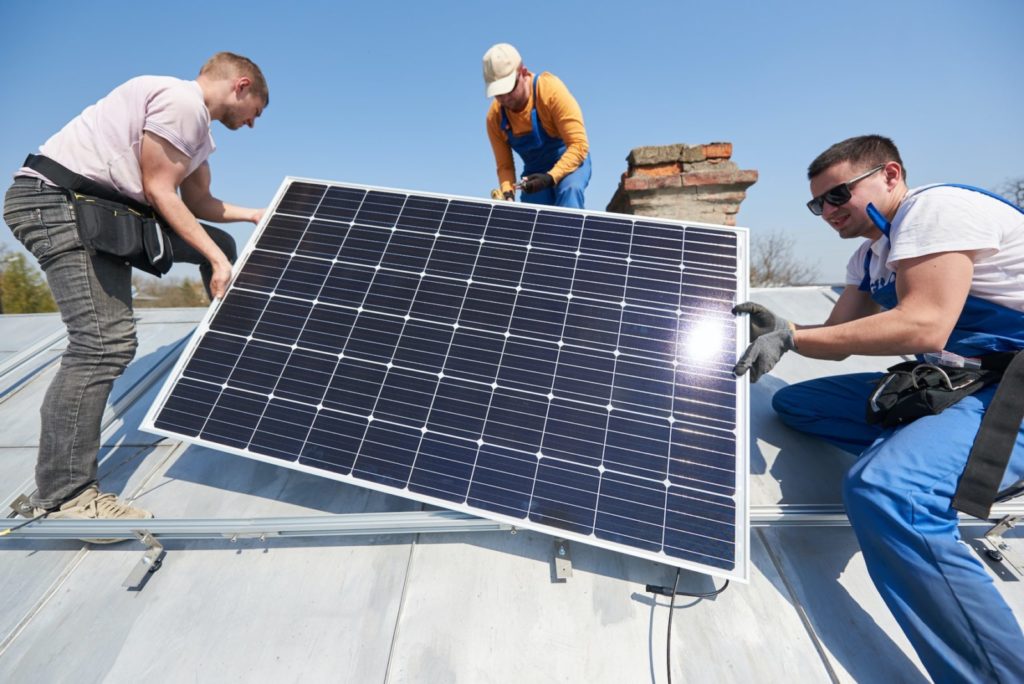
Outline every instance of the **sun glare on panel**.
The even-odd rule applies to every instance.
[[[678,355],[681,361],[684,360],[698,364],[704,363],[715,357],[721,350],[726,333],[723,321],[709,320],[703,320],[681,331],[679,336]]]

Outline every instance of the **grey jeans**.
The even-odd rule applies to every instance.
[[[18,240],[39,260],[68,332],[68,343],[56,375],[46,393],[41,408],[41,430],[36,471],[37,492],[32,498],[32,505],[50,510],[96,481],[101,421],[114,380],[121,375],[136,353],[137,341],[132,309],[132,268],[117,258],[86,252],[79,239],[70,202],[62,191],[33,178],[18,177],[6,193],[3,218]],[[170,236],[176,262],[198,263],[207,288],[212,269],[199,253],[175,235]],[[203,226],[232,261],[235,257],[235,241],[224,230]]]
[[[113,382],[121,375],[135,354],[137,344],[131,297],[132,268],[120,260],[86,252],[79,239],[69,201],[62,191],[31,178],[17,178],[5,196],[4,219],[18,240],[34,255],[43,270],[68,332],[68,342],[56,375],[46,393],[41,408],[41,429],[36,470],[37,491],[32,498],[33,506],[52,509],[96,481],[101,420]]]

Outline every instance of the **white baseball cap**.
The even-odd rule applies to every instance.
[[[517,74],[522,61],[520,54],[512,45],[505,43],[498,43],[489,48],[483,58],[483,71],[486,88],[486,97],[492,97],[508,93],[515,87]]]

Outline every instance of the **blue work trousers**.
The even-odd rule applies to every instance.
[[[971,549],[960,541],[957,513],[950,505],[984,412],[996,389],[994,385],[962,400],[938,415],[924,417],[896,429],[880,429],[865,422],[865,404],[880,373],[861,373],[811,380],[786,387],[774,394],[773,407],[785,424],[799,431],[817,436],[859,457],[842,483],[846,510],[873,581],[935,682],[1024,682],[1024,637],[1020,624]],[[1024,429],[1019,434],[1001,489],[1024,477]]]
[[[591,162],[589,154],[580,166],[554,186],[534,193],[520,193],[520,200],[525,203],[530,203],[580,209],[584,208],[584,191],[591,178]]]

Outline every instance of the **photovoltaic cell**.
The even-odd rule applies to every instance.
[[[287,178],[242,260],[228,295],[208,313],[145,422],[152,431],[678,566],[745,579],[748,554],[745,388],[729,372],[743,340],[730,309],[746,292],[745,233],[737,229]]]

